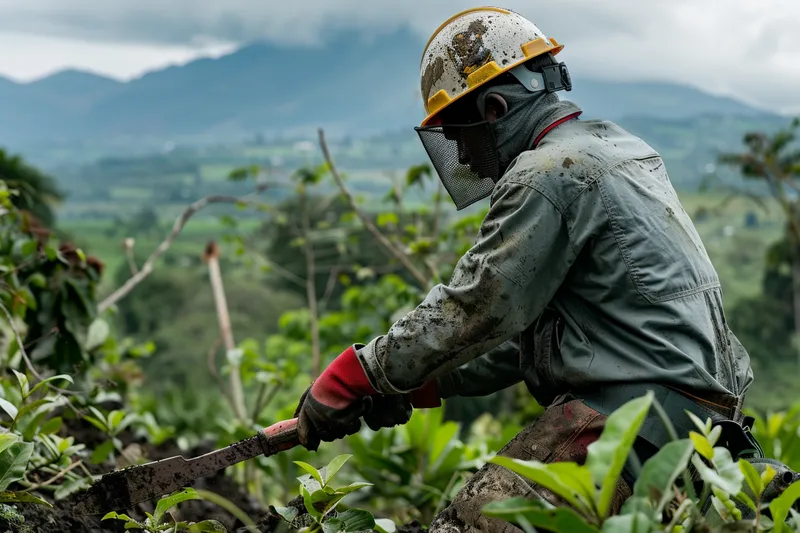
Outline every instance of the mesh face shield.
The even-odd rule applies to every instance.
[[[443,185],[454,202],[458,211],[490,195],[500,176],[500,167],[493,125],[486,121],[463,125],[438,125],[415,128]]]

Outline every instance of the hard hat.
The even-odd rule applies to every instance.
[[[506,9],[488,6],[470,9],[456,14],[438,27],[425,46],[420,67],[422,97],[426,114],[421,126],[427,126],[435,115],[454,102],[502,74],[531,59],[549,52],[554,55],[560,52],[564,47],[554,39],[545,37],[539,28],[521,15]]]

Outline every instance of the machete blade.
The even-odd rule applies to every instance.
[[[144,501],[163,496],[190,485],[199,478],[207,476],[234,464],[262,455],[268,456],[296,445],[296,419],[278,423],[264,430],[262,435],[257,435],[233,444],[227,447],[188,460],[181,456],[177,456],[127,468],[106,474],[79,497],[73,511],[74,515],[99,514],[103,512],[124,510]]]

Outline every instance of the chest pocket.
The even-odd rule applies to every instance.
[[[629,275],[638,292],[651,304],[679,298],[719,286],[719,280],[692,221],[681,205],[668,177],[663,161],[659,156],[646,159],[630,161],[617,166],[597,182],[613,234],[625,263]]]

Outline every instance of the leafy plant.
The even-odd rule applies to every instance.
[[[726,448],[715,446],[722,429],[708,420],[704,423],[689,413],[698,429],[686,439],[675,440],[667,444],[645,463],[633,488],[633,494],[623,505],[618,515],[609,516],[611,499],[626,460],[639,430],[654,400],[651,392],[625,404],[609,416],[601,437],[589,446],[585,466],[570,462],[546,464],[536,461],[525,461],[499,456],[491,460],[552,491],[568,505],[555,508],[547,501],[516,498],[486,504],[484,514],[517,523],[528,532],[540,527],[555,532],[578,532],[582,533],[620,531],[643,532],[714,531],[783,531],[787,527],[800,527],[793,504],[800,495],[800,481],[792,484],[768,502],[763,498],[776,472],[769,465],[760,473],[746,458],[734,461]],[[690,463],[697,474],[702,490],[698,497],[687,473]],[[753,518],[744,518],[742,509],[752,510]],[[791,513],[791,523],[784,523]],[[764,513],[767,508],[771,518]]]
[[[206,520],[199,522],[174,521],[168,522],[169,511],[184,501],[200,499],[198,492],[191,488],[185,488],[159,500],[153,513],[146,512],[147,517],[144,522],[138,521],[125,514],[110,512],[103,516],[102,520],[108,520],[115,519],[124,522],[126,530],[143,530],[149,533],[176,533],[180,531],[222,533],[228,532],[226,528],[219,522],[215,520]]]
[[[358,482],[336,488],[330,483],[342,467],[353,455],[344,454],[334,457],[326,466],[319,470],[307,463],[300,461],[294,462],[308,474],[297,478],[300,483],[299,491],[302,496],[305,509],[311,519],[307,533],[317,533],[321,530],[325,533],[348,533],[373,529],[381,533],[391,533],[396,528],[392,521],[384,519],[376,520],[370,512],[362,509],[349,509],[339,513],[335,511],[343,498],[351,493],[371,485],[371,483]],[[297,526],[300,513],[296,507],[277,507],[271,506],[271,510],[282,517],[287,523]]]
[[[402,426],[373,432],[367,429],[358,434],[348,437],[347,442],[355,456],[354,469],[365,479],[373,481],[374,485],[369,488],[370,504],[377,507],[385,507],[401,520],[416,518],[427,522],[452,499],[470,473],[478,469],[491,454],[489,447],[469,446],[459,439],[460,425],[455,422],[443,420],[444,408],[414,411],[408,423]]]
[[[92,414],[82,417],[108,436],[110,438],[95,448],[92,458],[92,462],[99,464],[106,460],[115,450],[119,453],[123,453],[123,444],[118,435],[135,421],[138,420],[138,415],[131,413],[126,413],[122,410],[112,410],[106,415],[94,406],[87,407]]]

